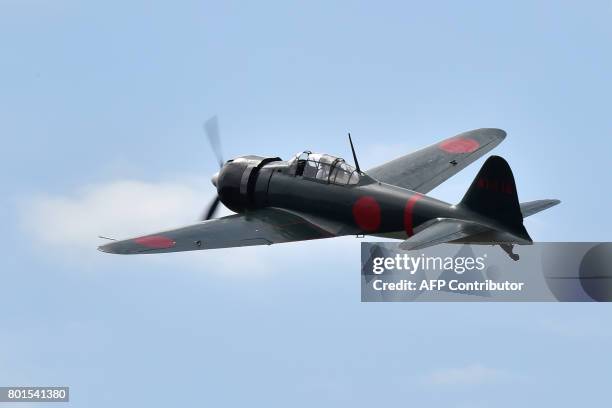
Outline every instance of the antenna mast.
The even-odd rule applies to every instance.
[[[349,131],[348,135],[351,148],[357,172],[360,173],[361,173],[355,150],[354,147],[351,137],[350,133]]]

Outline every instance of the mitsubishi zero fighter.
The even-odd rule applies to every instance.
[[[365,171],[360,169],[350,135],[349,140],[353,155],[354,166],[340,157],[304,151],[289,159],[248,155],[225,161],[221,158],[216,116],[205,123],[205,129],[221,166],[211,180],[218,193],[199,222],[174,229],[122,240],[114,240],[98,248],[103,252],[119,254],[146,254],[274,244],[351,235],[365,235],[403,240],[399,247],[404,250],[415,250],[443,243],[498,245],[514,259],[519,259],[513,252],[513,245],[528,245],[533,242],[523,223],[523,219],[557,204],[560,200],[548,199],[519,203],[513,174],[506,160],[498,156],[489,156],[459,203],[451,205],[426,194],[433,189],[497,146],[507,135],[502,129],[484,128],[465,132]],[[213,218],[219,203],[236,213],[225,217]]]

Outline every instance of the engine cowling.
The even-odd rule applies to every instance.
[[[216,179],[217,192],[222,203],[231,210],[239,213],[254,207],[255,203],[254,198],[254,191],[260,169],[268,163],[281,160],[279,157],[267,158],[259,156],[250,155],[236,158],[225,163],[220,170]]]

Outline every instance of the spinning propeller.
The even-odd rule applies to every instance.
[[[220,138],[219,133],[218,119],[217,116],[213,116],[204,123],[204,130],[211,146],[211,148],[217,159],[220,169],[224,166],[224,162],[222,155]],[[215,213],[220,201],[218,193],[201,217],[202,221],[208,220],[214,217]],[[217,183],[219,172],[216,172],[211,179],[212,184],[217,188]]]

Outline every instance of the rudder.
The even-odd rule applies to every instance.
[[[532,241],[523,225],[523,217],[518,199],[514,177],[509,165],[502,157],[492,156],[487,159],[469,188],[459,205],[481,215],[489,218],[501,224],[513,234],[530,241]]]

